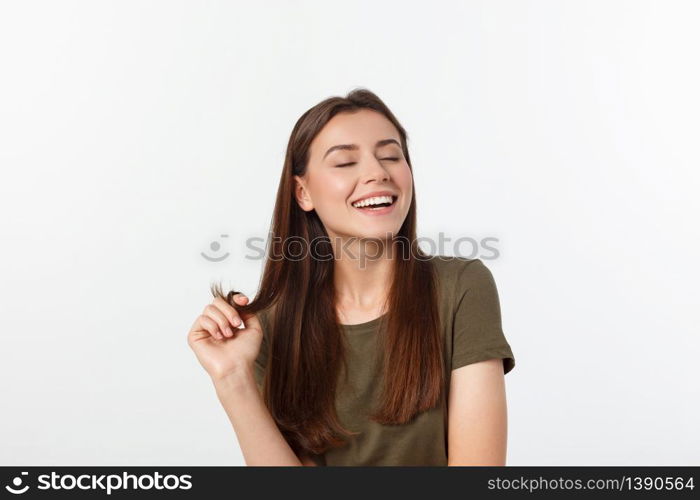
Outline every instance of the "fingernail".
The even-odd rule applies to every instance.
[[[234,318],[233,325],[236,327],[238,327],[241,323],[240,319],[238,318],[236,318],[235,320]]]
[[[233,332],[230,327],[226,327],[226,331],[229,336],[233,336]]]

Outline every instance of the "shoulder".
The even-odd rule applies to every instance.
[[[440,288],[453,294],[461,295],[471,288],[486,286],[491,286],[493,282],[493,276],[491,272],[481,259],[452,256],[434,255],[428,259],[432,262]]]
[[[470,268],[476,268],[480,266],[485,266],[481,259],[456,256],[438,255],[431,255],[426,259],[429,261],[440,271],[445,272],[452,272]]]
[[[475,362],[498,358],[503,360],[504,374],[513,369],[515,362],[512,350],[503,331],[499,295],[491,270],[479,259],[454,258],[444,260],[437,265],[446,281],[446,316],[449,339],[449,350],[452,370]]]

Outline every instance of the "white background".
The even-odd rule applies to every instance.
[[[243,465],[235,435],[208,377],[185,342],[188,329],[210,299],[208,287],[216,279],[254,295],[263,262],[246,258],[245,238],[267,235],[288,136],[299,115],[321,100],[362,86],[378,93],[407,129],[414,170],[421,236],[496,237],[499,257],[479,253],[493,273],[500,292],[504,330],[516,356],[516,368],[506,376],[509,412],[509,465],[697,465],[700,461],[698,366],[699,149],[698,3],[690,1],[286,2],[2,2],[0,9],[0,258],[0,465]],[[216,264],[201,257],[214,240],[232,255]],[[470,256],[471,248],[447,248],[442,254]]]

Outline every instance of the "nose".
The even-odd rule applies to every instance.
[[[387,170],[382,164],[380,160],[373,157],[367,161],[362,173],[363,181],[366,182],[373,180],[380,182],[388,181],[391,178]]]

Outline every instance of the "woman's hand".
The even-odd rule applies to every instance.
[[[237,310],[220,297],[216,297],[212,303],[206,306],[202,314],[196,320],[188,333],[188,343],[196,355],[200,363],[211,377],[215,380],[223,378],[239,369],[252,366],[259,353],[263,335],[262,328],[256,314],[239,316]],[[237,304],[245,305],[249,299],[241,293],[234,295],[233,299]],[[236,328],[243,323],[244,328]]]

